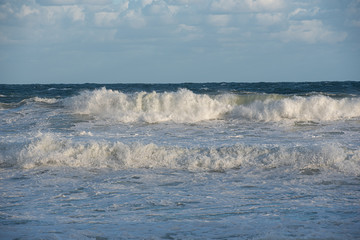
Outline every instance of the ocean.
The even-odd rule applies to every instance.
[[[0,85],[0,239],[268,239],[360,239],[360,82],[310,82],[280,83],[194,83],[172,84],[62,84],[40,85]]]

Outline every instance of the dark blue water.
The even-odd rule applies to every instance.
[[[254,83],[193,83],[171,84],[84,84],[46,84],[8,85],[0,84],[0,94],[2,94],[1,102],[10,102],[19,101],[33,97],[45,97],[49,98],[56,97],[66,97],[77,94],[81,91],[98,89],[103,87],[124,92],[131,93],[143,91],[152,92],[152,91],[161,92],[169,91],[172,92],[182,88],[191,90],[192,92],[200,94],[217,94],[226,92],[239,93],[256,93],[279,94],[304,94],[319,93],[345,95],[360,95],[360,82],[349,81],[347,82],[286,82],[270,83],[266,82]]]

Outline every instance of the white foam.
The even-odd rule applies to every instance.
[[[153,123],[170,121],[178,123],[192,123],[203,121],[228,118],[243,119],[254,121],[331,121],[360,117],[360,98],[351,98],[335,99],[324,95],[300,97],[287,97],[282,95],[256,94],[237,95],[233,94],[227,94],[212,96],[204,94],[196,94],[188,90],[182,89],[175,92],[169,92],[161,93],[153,92],[149,93],[145,92],[141,92],[132,94],[126,94],[118,91],[108,90],[104,88],[92,91],[85,91],[76,96],[69,98],[64,101],[65,105],[73,110],[75,113],[92,115],[99,119],[117,121],[126,123],[135,122],[144,122]]]
[[[108,90],[103,88],[98,90],[83,92],[79,95],[69,99],[64,103],[69,106],[77,113],[94,115],[101,119],[111,119],[126,123],[131,122],[139,122],[137,121],[152,123],[170,121],[181,123],[182,122],[195,122],[207,120],[216,119],[231,109],[229,105],[223,103],[206,95],[195,94],[188,90],[183,89],[176,92],[168,93],[162,93],[150,92],[152,93],[141,92],[133,94],[126,94],[118,91]]]
[[[93,134],[89,131],[82,131],[78,134],[81,136],[93,136]]]
[[[264,101],[256,101],[248,105],[240,105],[233,109],[232,116],[240,118],[238,117],[263,121],[279,121],[283,120],[306,121],[334,121],[344,119],[356,118],[360,117],[360,98],[353,98],[335,99],[325,96],[311,96],[309,97],[294,97],[277,100],[271,99],[267,99]]]
[[[53,104],[57,102],[58,102],[58,100],[54,98],[47,98],[36,97],[32,98],[33,101],[42,103]]]
[[[324,144],[305,146],[292,146],[261,144],[252,145],[238,144],[220,147],[188,148],[173,146],[160,146],[153,144],[143,144],[137,143],[127,144],[120,142],[96,141],[84,142],[76,142],[68,139],[60,138],[53,134],[43,134],[22,148],[18,144],[2,146],[7,151],[2,151],[4,155],[0,154],[0,166],[16,166],[24,168],[33,168],[39,166],[68,166],[73,167],[96,168],[126,169],[133,168],[161,168],[195,170],[224,170],[243,167],[260,168],[272,168],[285,167],[291,169],[332,169],[349,174],[360,175],[360,150],[351,150],[337,144]]]

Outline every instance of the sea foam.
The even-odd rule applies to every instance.
[[[348,98],[338,99],[323,95],[307,96],[291,96],[271,94],[246,94],[242,95],[230,94],[220,94],[216,95],[196,94],[189,90],[181,89],[175,92],[166,92],[162,93],[152,92],[141,92],[129,94],[114,90],[109,90],[104,88],[91,91],[83,91],[78,95],[64,100],[64,104],[78,114],[87,114],[103,120],[111,120],[125,123],[138,122],[154,123],[171,121],[177,123],[192,123],[209,120],[231,118],[258,121],[333,121],[360,117],[360,98]]]
[[[85,91],[80,94],[65,101],[65,104],[71,107],[76,113],[94,115],[101,119],[111,119],[126,123],[138,121],[152,123],[170,121],[179,123],[184,122],[194,122],[215,119],[230,110],[232,106],[211,98],[207,95],[203,95],[195,94],[188,90],[182,89],[176,92],[166,93],[148,92],[142,92],[131,94],[126,94],[118,91],[103,89],[91,91]]]
[[[31,99],[35,102],[37,102],[51,104],[53,104],[57,102],[58,100],[54,98],[47,98],[35,97]]]
[[[236,144],[228,146],[212,147],[194,147],[190,148],[174,146],[159,146],[155,144],[130,143],[102,141],[78,142],[68,139],[60,138],[53,134],[43,134],[24,146],[16,144],[7,144],[0,147],[7,150],[0,153],[0,166],[14,166],[24,168],[32,168],[42,166],[65,166],[87,168],[105,168],[118,169],[141,168],[162,168],[206,171],[211,170],[219,171],[243,167],[260,168],[274,168],[283,167],[296,170],[309,169],[331,169],[348,174],[360,175],[360,150],[348,149],[338,144],[319,144],[310,146],[265,144],[248,145],[244,144]]]
[[[327,96],[316,95],[318,96],[301,97],[299,96],[282,99],[267,99],[264,101],[256,101],[248,105],[241,105],[234,108],[232,112],[233,116],[256,120],[267,121],[296,120],[294,121],[334,121],[344,119],[356,118],[360,117],[360,99],[356,98],[334,99]]]

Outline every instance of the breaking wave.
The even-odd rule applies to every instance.
[[[232,115],[236,117],[241,117],[249,119],[253,119],[263,121],[279,121],[283,120],[306,121],[334,121],[344,119],[356,118],[360,117],[360,98],[352,98],[334,99],[327,96],[321,96],[302,97],[296,96],[279,100],[267,99],[264,101],[256,101],[248,105],[242,106],[238,106],[233,109]]]
[[[273,94],[246,94],[242,95],[230,94],[211,95],[201,94],[196,94],[189,90],[181,89],[175,92],[166,92],[162,93],[152,92],[140,92],[131,94],[127,94],[119,91],[109,90],[103,88],[92,91],[85,91],[76,96],[64,100],[65,106],[70,107],[76,114],[87,114],[100,119],[112,120],[125,123],[138,122],[156,123],[169,121],[179,123],[191,123],[216,119],[243,119],[255,121],[333,121],[360,117],[360,98],[346,98],[338,99],[323,95],[305,96],[289,96]]]
[[[351,150],[337,144],[324,144],[304,146],[287,146],[272,144],[259,144],[255,145],[237,144],[231,146],[213,147],[198,147],[188,148],[173,146],[160,146],[153,144],[110,142],[105,141],[77,142],[67,139],[58,138],[53,134],[43,134],[26,145],[8,144],[4,143],[0,144],[0,166],[7,167],[33,168],[41,166],[62,166],[92,168],[126,169],[135,168],[162,168],[192,170],[219,171],[243,167],[260,168],[273,168],[284,167],[301,170],[307,169],[314,170],[331,169],[348,174],[360,175],[360,150]]]
[[[127,94],[117,91],[103,89],[92,91],[87,91],[83,92],[79,95],[69,99],[66,102],[67,105],[71,106],[76,113],[93,115],[103,119],[111,119],[126,123],[133,122],[146,122],[151,123],[171,121],[176,122],[195,122],[214,119],[218,118],[222,115],[231,110],[231,105],[225,103],[216,99],[212,99],[207,95],[199,95],[187,90],[182,89],[176,92],[162,93],[150,92],[152,93],[141,92],[133,94]]]

